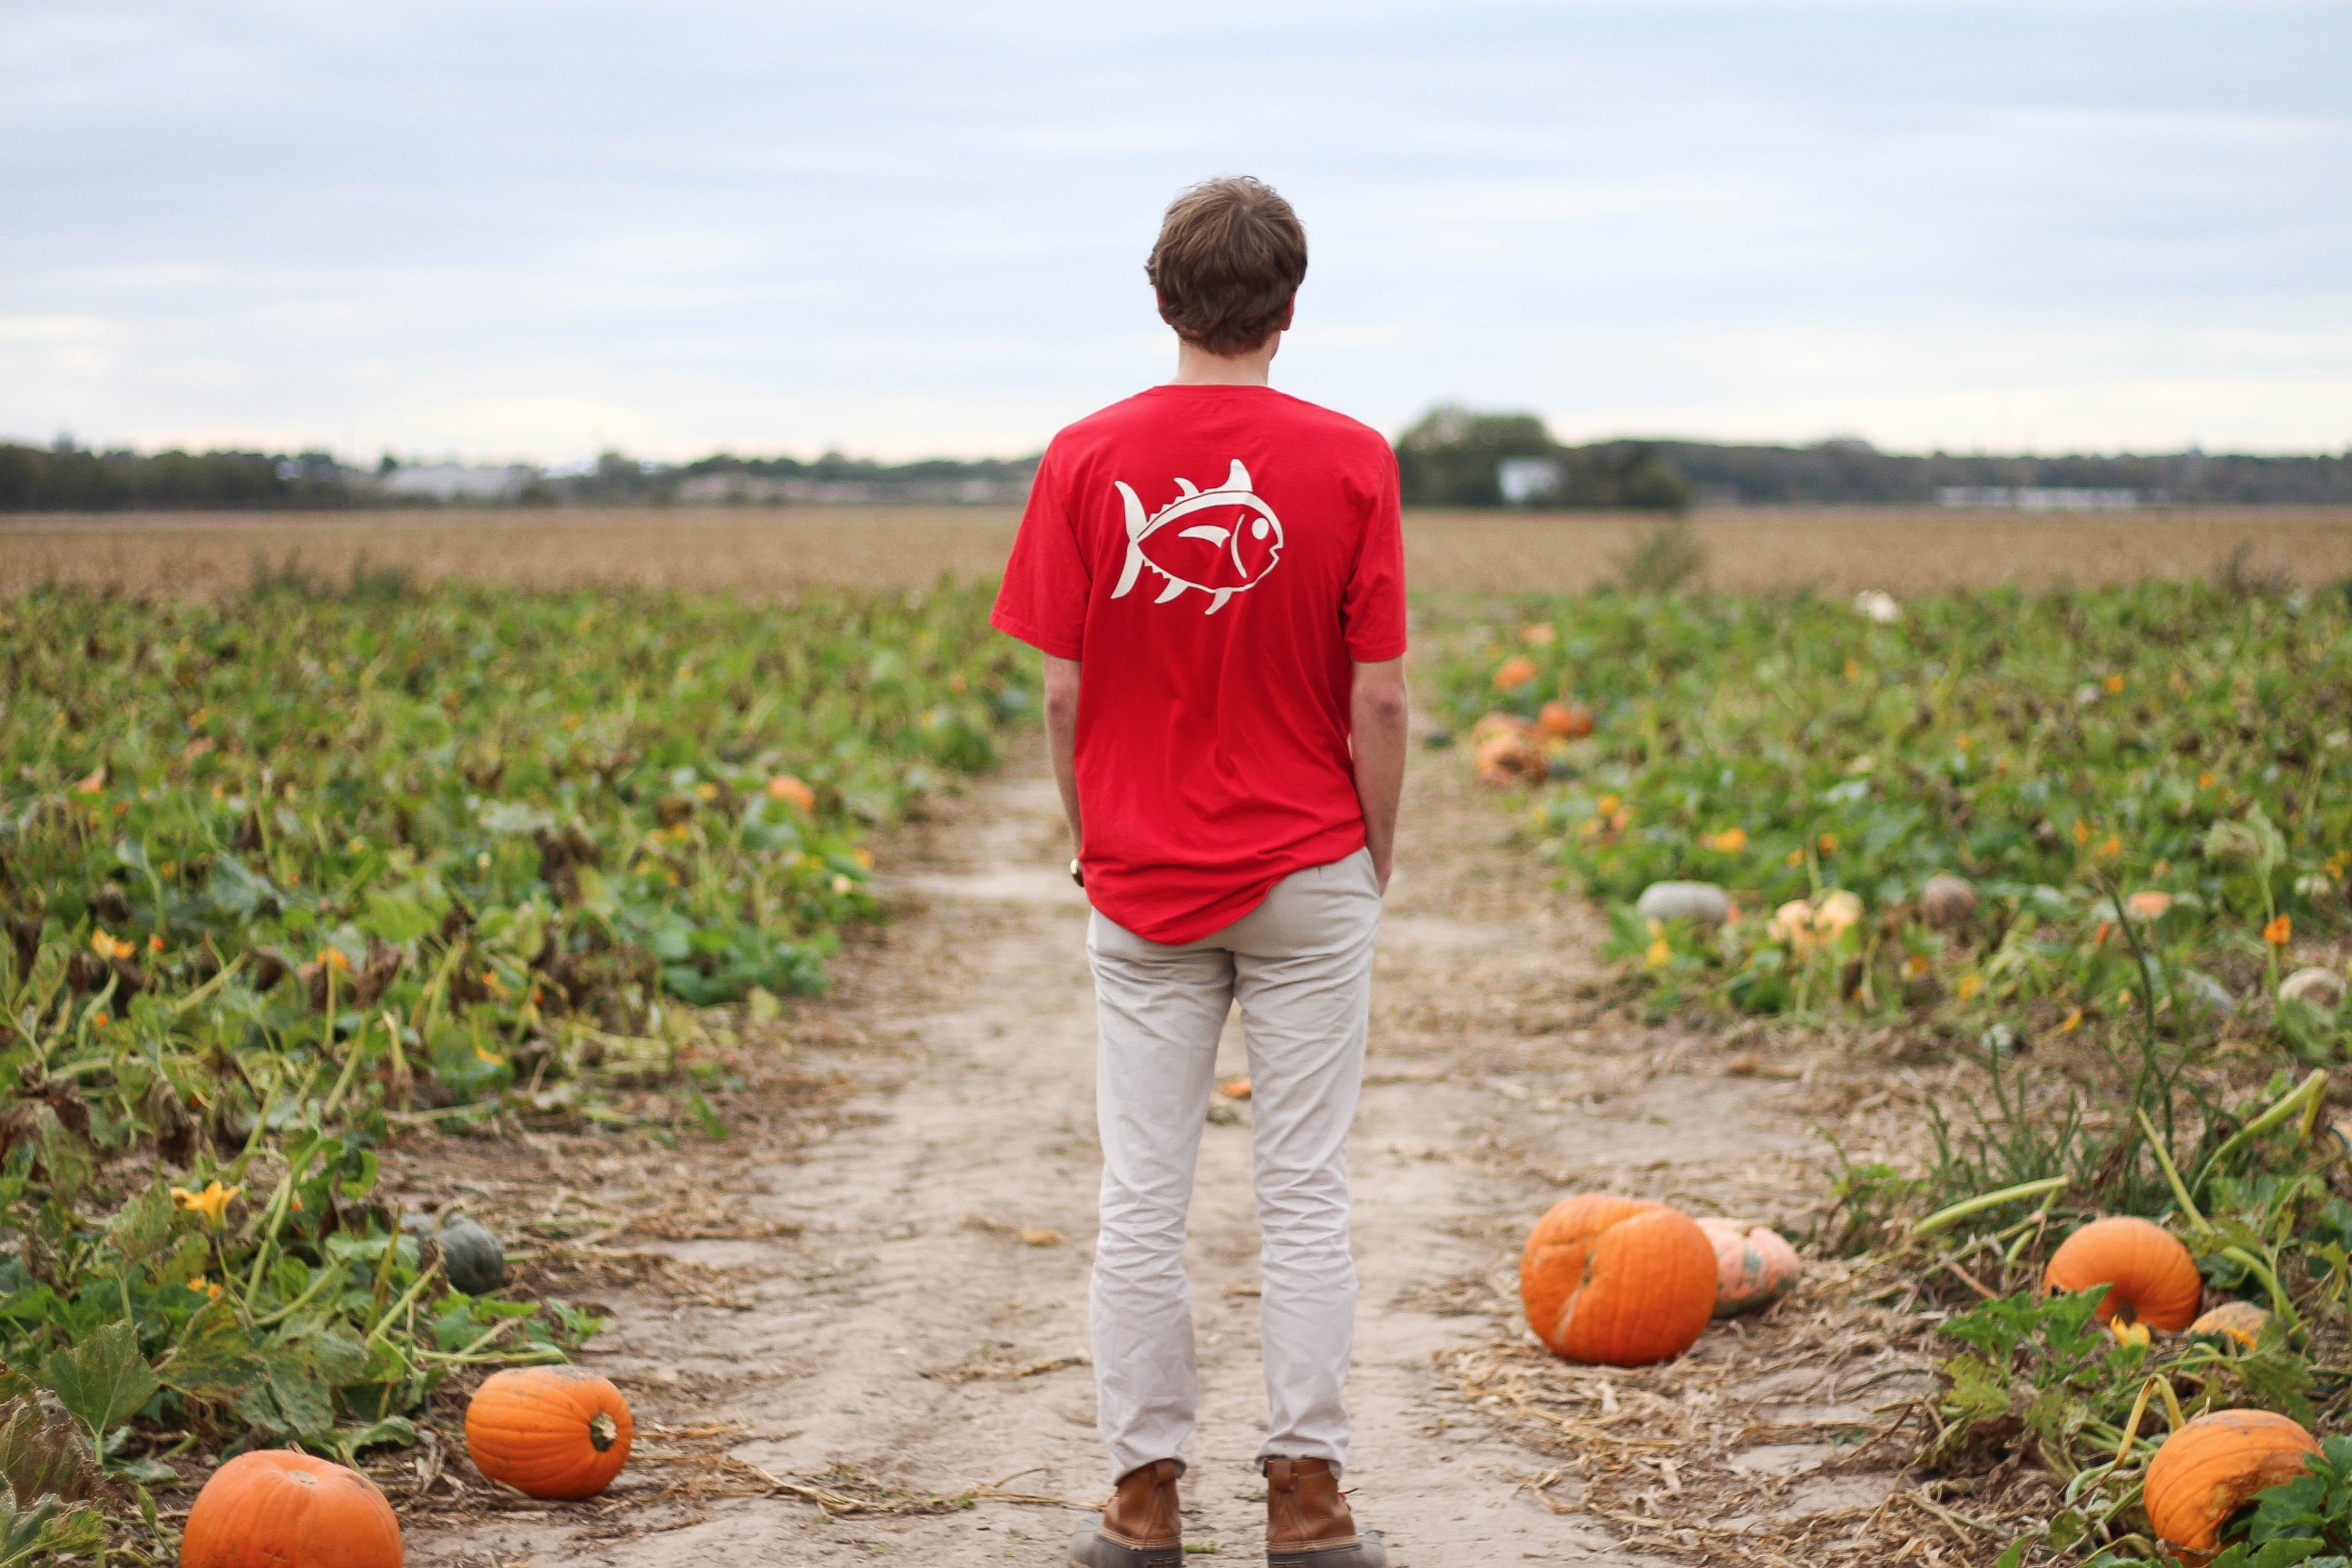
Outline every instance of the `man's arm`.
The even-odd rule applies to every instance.
[[[1381,892],[1385,892],[1392,872],[1394,842],[1409,739],[1409,701],[1402,658],[1372,663],[1356,662],[1353,666],[1351,714],[1355,782],[1364,817],[1368,844]]]
[[[1044,717],[1052,767],[1060,792],[1074,852],[1083,854],[1084,839],[1075,771],[1075,741],[1077,717],[1081,665],[1078,661],[1044,654]]]

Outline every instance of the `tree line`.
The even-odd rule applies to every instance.
[[[1408,505],[1469,507],[1505,505],[1506,460],[1549,464],[1557,477],[1521,502],[1531,506],[1678,510],[1689,505],[1930,505],[1947,489],[2126,489],[2176,505],[2352,505],[2352,449],[2341,455],[2264,456],[2190,452],[2139,456],[2006,456],[1887,453],[1850,437],[1803,446],[1738,445],[1668,439],[1606,441],[1581,446],[1556,443],[1539,417],[1529,414],[1481,413],[1448,405],[1432,411],[1396,440],[1404,498]]]
[[[2268,456],[2200,453],[2047,457],[1885,453],[1852,437],[1801,446],[1737,445],[1668,439],[1559,443],[1535,414],[1475,412],[1450,405],[1433,410],[1395,440],[1405,503],[1417,506],[1679,510],[1697,505],[1934,504],[1945,489],[2046,488],[2128,489],[2177,505],[2352,505],[2352,455]],[[47,447],[0,442],[0,511],[322,509],[433,503],[394,494],[381,481],[399,466],[388,457],[373,468],[347,467],[325,452],[89,450],[62,440]],[[610,451],[583,471],[540,473],[512,495],[520,505],[662,505],[697,499],[696,483],[726,475],[769,482],[768,498],[887,501],[921,500],[1018,498],[1034,469],[1037,458],[886,463],[831,452],[814,459],[716,455],[686,464],[654,464]]]

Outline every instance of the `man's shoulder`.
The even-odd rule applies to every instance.
[[[1370,426],[1334,409],[1286,394],[1269,390],[1273,399],[1277,400],[1281,416],[1336,444],[1356,447],[1386,458],[1392,451],[1386,437]]]
[[[1377,429],[1339,411],[1269,387],[1248,388],[1250,416],[1315,438],[1330,447],[1359,449],[1365,456],[1387,461],[1392,452],[1387,438]],[[1188,421],[1185,405],[1164,395],[1171,387],[1150,387],[1097,410],[1063,427],[1049,445],[1069,453],[1081,452],[1103,443],[1118,441],[1144,432]]]

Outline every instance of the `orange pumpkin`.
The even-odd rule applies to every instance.
[[[344,1467],[289,1450],[252,1450],[229,1460],[206,1481],[187,1518],[183,1532],[180,1563],[185,1568],[398,1568],[404,1562],[401,1529],[386,1499],[370,1479]]]
[[[1533,660],[1524,656],[1513,656],[1505,659],[1497,668],[1493,678],[1493,685],[1496,690],[1507,691],[1524,686],[1536,679],[1539,669]]]
[[[1492,730],[1478,743],[1474,763],[1478,777],[1484,782],[1495,784],[1506,784],[1524,779],[1538,779],[1549,773],[1549,763],[1531,730],[1522,724],[1516,728]]]
[[[2252,1352],[2271,1321],[2270,1312],[2250,1302],[2233,1300],[2222,1302],[2195,1320],[2189,1328],[2191,1334],[2215,1339],[2240,1352]]]
[[[558,1365],[506,1369],[487,1379],[469,1402],[466,1421],[467,1447],[478,1469],[486,1477],[542,1500],[580,1500],[599,1494],[625,1465],[634,1430],[626,1400],[609,1381],[575,1366]]]
[[[2160,1226],[2137,1217],[2116,1216],[2096,1220],[2074,1232],[2057,1249],[2045,1270],[2044,1288],[2052,1293],[2086,1290],[2104,1284],[2110,1288],[2095,1311],[2103,1323],[2120,1316],[2126,1323],[2140,1323],[2168,1333],[2186,1329],[2197,1317],[2202,1296],[2202,1281],[2191,1255],[2179,1240]]]
[[[1762,1226],[1745,1229],[1735,1221],[1721,1218],[1702,1218],[1696,1222],[1715,1250],[1717,1271],[1717,1295],[1712,1315],[1722,1319],[1758,1310],[1780,1299],[1797,1282],[1802,1265],[1790,1244],[1774,1231]]]
[[[1595,729],[1595,719],[1591,710],[1580,703],[1572,701],[1549,701],[1542,706],[1537,721],[1537,729],[1545,736],[1574,740],[1590,736]]]
[[[2263,1410],[2238,1409],[2214,1412],[2189,1421],[2168,1436],[2147,1468],[2142,1501],[2158,1538],[2191,1563],[2204,1563],[2219,1547],[2221,1531],[2258,1492],[2304,1473],[2305,1456],[2320,1451],[2311,1434],[2287,1416]]]
[[[1667,1360],[1689,1349],[1712,1319],[1717,1297],[1717,1268],[1714,1246],[1694,1220],[1680,1212],[1658,1204],[1606,1194],[1582,1194],[1561,1200],[1536,1225],[1526,1244],[1520,1271],[1523,1307],[1538,1337],[1558,1355],[1578,1362],[1629,1366]]]

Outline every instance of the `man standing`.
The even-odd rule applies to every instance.
[[[1353,420],[1269,389],[1266,377],[1307,268],[1306,236],[1287,202],[1257,180],[1234,177],[1194,186],[1171,205],[1147,266],[1162,317],[1180,338],[1176,378],[1074,424],[1051,442],[1036,478],[992,623],[1044,653],[1045,726],[1083,884],[1093,906],[1088,940],[1099,1009],[1097,1121],[1105,1162],[1090,1305],[1099,1420],[1117,1487],[1099,1523],[1080,1530],[1070,1553],[1078,1568],[1174,1568],[1183,1560],[1177,1480],[1198,1404],[1194,1333],[1181,1255],[1222,1025],[1238,1001],[1250,1058],[1267,1420],[1268,1562],[1277,1568],[1384,1568],[1379,1537],[1358,1532],[1339,1484],[1349,1436],[1344,1394],[1358,1288],[1349,1247],[1346,1142],[1360,1085],[1374,943],[1390,869],[1407,740],[1406,629],[1396,463],[1384,437]]]

